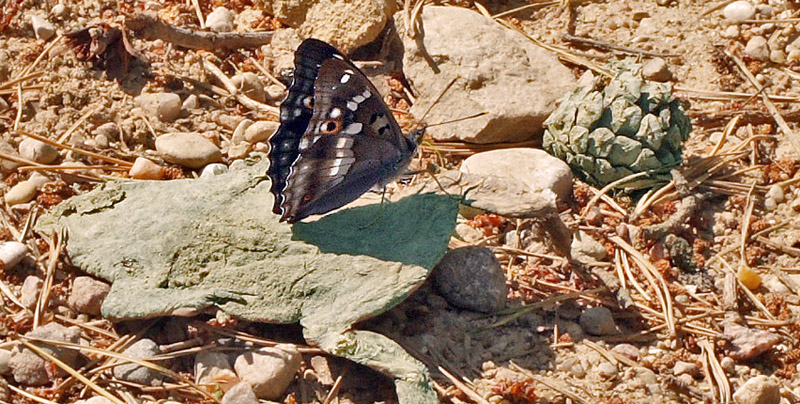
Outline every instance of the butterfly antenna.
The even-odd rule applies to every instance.
[[[487,110],[479,113],[464,117],[457,118],[450,120],[436,123],[432,124],[426,124],[425,126],[426,128],[443,125],[457,122],[470,119],[476,118],[488,114]]]
[[[441,99],[447,91],[451,88],[454,83],[458,80],[459,76],[455,76],[440,93],[427,109],[419,119],[419,121],[423,121],[427,115],[432,109]]]

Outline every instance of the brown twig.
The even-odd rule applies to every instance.
[[[226,49],[251,48],[257,47],[270,43],[273,32],[249,32],[243,33],[213,32],[190,29],[176,26],[163,22],[153,13],[142,12],[126,18],[126,27],[134,32],[140,39],[154,40],[159,39],[180,46],[193,49],[205,49],[209,50]]]
[[[610,43],[590,38],[570,35],[571,34],[566,34],[562,34],[562,39],[568,42],[578,43],[590,46],[598,49],[625,54],[638,55],[667,58],[678,57],[682,55],[671,53],[653,52]]]

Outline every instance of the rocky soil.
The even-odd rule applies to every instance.
[[[353,58],[381,92],[405,130],[431,124],[412,169],[432,164],[474,179],[482,209],[463,209],[448,253],[429,281],[395,309],[357,325],[391,337],[429,367],[442,403],[800,403],[800,190],[797,186],[800,151],[800,4],[792,0],[702,1],[697,0],[595,1],[432,1],[420,7],[391,0],[276,0],[119,2],[0,0],[0,190],[4,202],[0,211],[0,401],[5,402],[78,402],[368,403],[397,401],[391,380],[372,370],[324,353],[304,342],[300,328],[247,322],[218,311],[190,317],[171,316],[113,323],[99,315],[111,285],[74,267],[64,251],[65,235],[33,231],[37,217],[66,200],[114,180],[164,181],[225,173],[231,163],[268,151],[268,139],[279,125],[278,112],[296,46],[308,36],[326,40]],[[659,192],[631,194],[597,189],[572,176],[566,164],[540,150],[543,121],[587,71],[602,81],[616,61],[627,58],[640,62],[644,79],[673,84],[674,95],[685,101],[694,129],[684,145],[683,165]],[[423,174],[390,186],[390,198],[437,187]],[[441,174],[445,189],[458,193],[448,175]],[[377,202],[381,196],[369,194],[356,203]]]

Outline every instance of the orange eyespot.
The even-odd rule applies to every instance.
[[[322,133],[327,134],[335,133],[340,131],[341,127],[341,121],[335,120],[336,119],[331,119],[326,121],[321,125],[321,129]]]

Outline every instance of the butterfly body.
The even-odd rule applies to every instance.
[[[281,216],[281,221],[294,222],[314,214],[323,214],[350,203],[375,186],[388,183],[404,170],[415,154],[417,146],[416,137],[403,133],[376,89],[358,68],[333,47],[319,40],[307,39],[298,48],[295,54],[295,68],[294,77],[286,98],[281,105],[281,125],[270,140],[270,167],[268,173],[272,182],[271,191],[275,197],[273,212]]]

